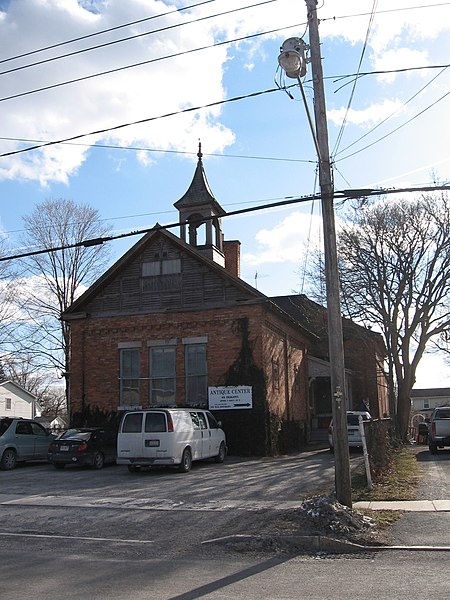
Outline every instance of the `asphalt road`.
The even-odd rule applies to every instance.
[[[329,452],[323,450],[274,459],[229,459],[222,466],[211,463],[197,464],[188,475],[165,469],[130,475],[124,467],[111,466],[99,471],[75,468],[58,471],[45,464],[24,466],[10,472],[0,472],[0,596],[1,600],[94,599],[125,599],[184,600],[197,598],[220,599],[284,599],[305,598],[318,599],[363,598],[430,599],[447,597],[450,582],[448,574],[449,553],[390,551],[341,556],[317,555],[284,556],[267,549],[240,552],[209,541],[226,535],[278,530],[283,524],[282,511],[298,504],[301,498],[318,493],[330,493],[334,484],[334,462]],[[433,482],[448,499],[450,479],[450,453],[440,454],[435,461],[425,460],[424,486],[429,493]],[[352,455],[352,466],[361,463],[361,455]],[[441,487],[440,473],[444,473],[445,487]]]

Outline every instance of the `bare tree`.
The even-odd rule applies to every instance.
[[[434,341],[445,339],[450,333],[450,202],[446,195],[422,197],[413,201],[385,201],[356,210],[354,216],[339,234],[339,247],[341,282],[344,304],[351,318],[374,325],[383,333],[387,351],[391,398],[395,400],[391,408],[396,417],[397,429],[402,439],[406,440],[409,426],[411,390],[415,383],[417,367],[425,351]]]
[[[0,354],[11,350],[14,337],[14,333],[17,328],[17,321],[19,317],[19,312],[17,304],[17,299],[18,293],[17,289],[18,285],[17,278],[12,266],[11,261],[5,260],[7,253],[5,240],[0,240],[0,278]]]
[[[22,286],[23,292],[21,308],[25,315],[24,321],[27,339],[22,339],[22,349],[34,364],[42,368],[50,368],[59,372],[61,376],[66,376],[68,372],[70,348],[69,329],[61,317],[64,312],[90,283],[94,281],[105,268],[107,259],[107,248],[100,243],[96,245],[82,244],[75,247],[69,247],[81,242],[101,238],[109,234],[109,228],[100,221],[98,211],[87,205],[77,204],[71,200],[63,199],[50,199],[37,206],[31,214],[23,218],[26,231],[23,242],[30,248],[47,250],[42,254],[37,254],[23,259]]]

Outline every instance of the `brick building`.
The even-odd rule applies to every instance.
[[[328,376],[326,355],[317,352],[326,342],[323,332],[307,314],[312,306],[304,296],[269,298],[239,278],[240,242],[223,240],[221,218],[225,213],[212,194],[206,178],[200,149],[197,166],[187,193],[175,204],[180,216],[180,238],[157,225],[109,269],[66,311],[64,318],[70,323],[71,345],[69,390],[71,423],[85,423],[115,418],[124,410],[138,406],[208,406],[208,387],[246,385],[252,388],[252,408],[225,410],[214,413],[222,420],[231,453],[245,455],[271,455],[298,450],[308,441],[312,426],[325,426],[315,418],[317,399],[325,391],[326,399],[321,398],[321,411],[331,416],[330,386],[322,383],[321,393],[309,371],[318,365],[325,380]],[[368,380],[378,376],[375,368],[369,378],[367,371],[370,361],[366,360],[364,373],[357,372],[357,380],[367,387],[364,398],[373,408],[381,403],[381,388],[368,389]],[[349,381],[353,378],[352,361],[348,371]],[[370,338],[374,335],[360,327]]]

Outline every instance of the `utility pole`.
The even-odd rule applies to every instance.
[[[351,508],[352,504],[351,491],[351,484],[346,412],[348,407],[346,392],[342,320],[340,301],[340,289],[333,198],[334,193],[329,151],[325,96],[324,92],[322,62],[319,37],[316,0],[306,0],[308,15],[309,39],[314,95],[314,109],[319,160],[319,176],[324,234],[324,250],[326,277],[328,328],[332,410],[334,432],[335,474],[336,496],[340,503]]]

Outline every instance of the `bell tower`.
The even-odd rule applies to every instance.
[[[211,192],[203,167],[201,145],[199,141],[198,160],[192,181],[187,191],[173,206],[179,211],[180,233],[181,239],[194,247],[203,254],[220,265],[225,266],[224,244],[221,221],[221,217],[226,214]]]

